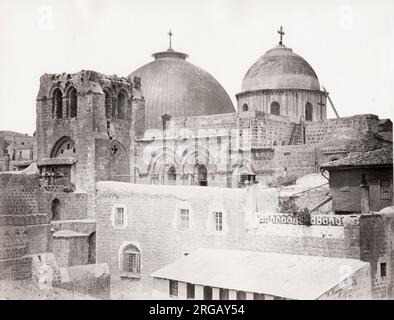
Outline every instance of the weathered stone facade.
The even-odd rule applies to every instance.
[[[250,205],[251,189],[235,189],[195,187],[159,186],[142,186],[124,183],[100,182],[97,186],[98,193],[97,204],[97,262],[108,262],[110,268],[112,292],[115,297],[134,297],[149,296],[152,286],[152,280],[149,275],[162,267],[199,248],[215,248],[257,251],[356,259],[371,263],[371,290],[374,298],[392,298],[393,281],[392,277],[393,267],[392,253],[394,249],[389,239],[394,236],[392,230],[394,221],[393,217],[376,214],[358,215],[314,215],[311,226],[302,225],[296,218],[275,212],[275,201],[267,208],[267,201],[271,198],[269,189],[256,189],[254,211]],[[125,244],[132,244],[140,250],[141,273],[139,277],[122,277],[121,254]],[[114,228],[111,218],[111,212],[115,206],[123,206],[127,223],[122,229]],[[214,211],[223,211],[223,232],[212,232],[209,227],[211,216]],[[189,209],[190,223],[188,230],[180,230],[176,223],[181,208]],[[387,263],[387,273],[382,278],[381,271],[381,263]]]

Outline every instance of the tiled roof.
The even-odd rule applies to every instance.
[[[372,166],[393,165],[393,151],[392,147],[387,147],[380,149],[376,150],[367,152],[359,153],[334,161],[323,164],[320,168],[346,167],[351,166]]]

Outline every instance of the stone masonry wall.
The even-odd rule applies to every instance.
[[[98,186],[97,221],[97,261],[109,263],[113,293],[119,296],[134,295],[135,291],[149,293],[152,285],[149,274],[200,247],[205,247],[250,250],[295,254],[303,254],[360,259],[360,228],[358,216],[346,217],[342,225],[312,226],[280,225],[279,229],[270,227],[266,229],[257,230],[251,229],[245,230],[245,217],[246,193],[245,189],[232,189],[203,187],[147,186],[101,182]],[[119,249],[127,242],[136,244],[141,249],[141,280],[122,278],[119,267]],[[189,206],[191,213],[191,231],[179,231],[176,227],[177,208],[183,205]],[[210,213],[218,209],[226,214],[224,233],[217,234],[208,232],[208,227],[211,217]],[[115,205],[124,205],[127,216],[127,224],[124,228],[116,229],[112,226],[111,213]]]

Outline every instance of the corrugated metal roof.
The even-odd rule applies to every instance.
[[[242,291],[259,293],[292,299],[316,299],[344,280],[343,274],[351,269],[351,274],[369,265],[368,263],[353,259],[335,258],[260,252],[202,248],[151,274],[152,277],[169,279],[183,282]]]

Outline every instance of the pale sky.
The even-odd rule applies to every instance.
[[[306,59],[318,75],[321,84],[326,87],[340,115],[345,116],[368,113],[376,114],[383,118],[394,117],[394,0],[341,0],[327,1],[305,0],[292,1],[236,0],[78,0],[0,0],[0,129],[32,134],[35,130],[36,102],[40,75],[46,73],[77,72],[84,69],[95,70],[102,73],[126,76],[142,65],[152,61],[151,53],[168,49],[168,32],[171,27],[173,34],[173,49],[190,54],[188,61],[206,70],[218,80],[226,90],[236,106],[235,94],[240,92],[242,80],[249,67],[262,55],[278,43],[277,29],[283,24],[285,33],[284,44]],[[334,117],[332,110],[328,107],[328,117]]]

